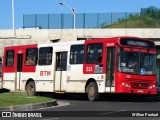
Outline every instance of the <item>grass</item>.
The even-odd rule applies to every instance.
[[[0,107],[13,106],[17,105],[21,105],[35,103],[40,103],[50,101],[54,100],[52,99],[54,98],[50,98],[41,96],[27,96],[26,93],[22,93],[18,92],[19,93],[0,93]]]
[[[151,18],[148,16],[133,16],[130,18],[121,20],[117,22],[112,24],[113,25],[107,25],[109,26],[105,25],[101,27],[103,28],[160,28],[160,19],[156,19],[155,21],[155,18]]]

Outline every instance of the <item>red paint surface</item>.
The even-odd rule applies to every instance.
[[[3,67],[2,66],[3,74],[6,73],[11,73],[16,72],[17,66],[17,55],[19,54],[23,54],[23,61],[22,68],[22,72],[35,72],[36,70],[36,66],[27,66],[25,65],[26,59],[26,49],[31,48],[37,48],[37,44],[32,44],[34,45],[27,45],[19,46],[15,46],[5,47],[4,52]],[[6,51],[8,50],[12,50],[16,51],[14,53],[14,62],[13,66],[8,66],[4,65],[6,64]]]

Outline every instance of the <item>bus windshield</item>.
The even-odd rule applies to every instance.
[[[154,53],[144,52],[135,52],[131,50],[129,51],[125,51],[122,47],[120,50],[119,48],[118,65],[118,71],[121,72],[129,73],[133,74],[146,75],[155,75],[155,63],[156,65],[155,55]]]

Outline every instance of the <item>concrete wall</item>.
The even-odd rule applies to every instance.
[[[13,30],[0,30],[0,56],[3,56],[3,50],[4,46],[13,45],[19,45],[37,43],[49,43],[55,40],[65,41],[69,41],[74,40],[74,33],[73,29],[32,29],[19,29],[15,30],[15,36]],[[125,28],[117,29],[114,28],[110,29],[76,29],[76,38],[99,38],[109,37],[122,36],[133,36],[145,38],[160,38],[160,29],[155,28],[151,29],[146,29],[148,28],[142,29],[134,29],[128,28],[130,29]]]

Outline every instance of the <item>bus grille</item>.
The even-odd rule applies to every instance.
[[[148,88],[150,83],[134,83],[132,82],[130,83],[132,88],[145,89],[147,89]]]

